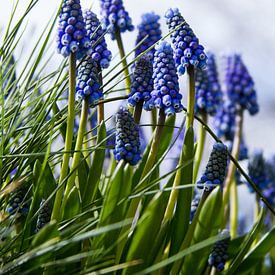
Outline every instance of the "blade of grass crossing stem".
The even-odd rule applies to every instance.
[[[171,194],[171,198],[169,207],[171,208],[170,210],[171,216],[173,212],[174,207],[176,204],[176,208],[172,222],[172,233],[171,240],[170,255],[176,254],[179,250],[188,228],[190,219],[190,210],[192,198],[192,188],[185,188],[180,190],[174,189]],[[194,136],[193,127],[189,127],[186,133],[183,147],[179,163],[179,164],[184,166],[177,171],[175,179],[174,186],[175,187],[182,185],[192,184],[193,171],[194,147]],[[190,163],[187,165],[183,165],[185,163]]]
[[[148,257],[154,244],[155,240],[153,236],[157,236],[159,231],[164,214],[167,201],[169,197],[169,192],[159,192],[152,200],[147,207],[143,213],[141,217],[133,234],[133,238],[129,247],[127,256],[126,261],[138,260],[140,259],[142,260],[142,264],[125,269],[122,274],[133,274],[147,266]]]
[[[99,128],[97,137],[97,141],[96,144],[98,145],[100,144],[102,148],[99,148],[94,152],[92,164],[90,169],[89,170],[88,178],[84,189],[85,190],[82,195],[82,200],[83,208],[84,208],[92,202],[92,200],[95,196],[96,192],[98,188],[98,184],[103,170],[104,158],[105,158],[106,136],[106,127],[104,121],[102,121]]]
[[[245,256],[258,234],[261,228],[263,220],[264,220],[264,212],[266,212],[262,209],[258,219],[249,233],[242,244],[240,248],[239,252],[234,258],[232,262],[227,271],[227,275],[234,274],[236,274],[236,271],[237,269],[240,265]]]
[[[222,194],[220,188],[216,187],[210,194],[207,198],[200,213],[194,232],[191,242],[191,246],[192,245],[196,244],[208,238],[216,235],[221,225],[222,219]],[[201,274],[207,261],[210,251],[210,247],[207,248],[188,255],[184,260],[182,268],[182,273],[187,275],[190,270],[195,274]]]
[[[267,233],[266,233],[253,249],[249,251],[249,252],[241,263],[240,265],[235,272],[238,274],[242,274],[242,273],[251,271],[265,256],[274,246],[275,248],[275,227],[274,227]]]

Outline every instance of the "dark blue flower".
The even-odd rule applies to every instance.
[[[51,218],[51,214],[52,210],[49,204],[50,203],[45,203],[45,199],[42,199],[41,203],[40,204],[40,208],[42,205],[42,207],[39,212],[37,222],[36,228],[36,232],[37,232],[41,229],[47,224],[50,222]]]
[[[133,118],[131,114],[127,109],[122,107],[118,112],[116,116],[116,138],[114,154],[116,161],[123,160],[131,165],[136,165],[141,158],[140,151],[140,147],[139,128],[135,123]]]
[[[230,100],[231,100],[233,104],[240,106],[244,109],[247,109],[251,115],[257,114],[259,110],[259,106],[257,102],[257,97],[254,85],[254,82],[248,71],[246,66],[245,66],[241,57],[239,54],[233,54],[226,57],[225,77],[224,83],[226,91]]]
[[[230,241],[230,234],[228,230],[226,229],[224,229],[219,235],[222,237],[226,238],[222,240],[215,243],[209,256],[208,260],[208,264],[211,266],[214,266],[220,273],[224,268],[225,264],[228,258],[228,254],[227,252]]]
[[[142,20],[140,24],[138,26],[138,35],[136,41],[136,45],[137,45],[142,41],[143,41],[135,50],[135,55],[136,57],[145,51],[153,45],[160,40],[162,35],[159,22],[160,16],[156,14],[153,12],[149,13],[146,13],[142,15]],[[151,50],[147,52],[148,55],[153,58],[155,50],[153,47]]]
[[[201,178],[197,183],[197,187],[201,189],[203,188],[207,191],[211,191],[216,185],[222,186],[223,183],[225,178],[227,166],[228,153],[227,148],[224,144],[220,143],[215,143],[212,150],[210,157],[205,170]]]
[[[14,190],[11,194],[8,204],[7,212],[12,215],[13,214],[19,213],[20,214],[26,216],[29,210],[30,203],[29,198],[28,190],[29,190],[28,186],[24,186],[26,185],[18,187],[15,191]]]
[[[134,27],[132,23],[132,19],[130,17],[128,13],[125,9],[122,0],[100,0],[101,9],[101,13],[103,18],[103,29],[108,31],[111,35],[111,39],[115,39],[115,35],[116,31],[124,32],[129,31],[133,31]]]
[[[152,77],[153,73],[153,68],[151,60],[150,62],[150,57],[146,55],[145,55],[141,57],[136,61],[132,77],[131,91],[128,98],[128,103],[131,107],[135,107],[138,102],[144,102],[150,99],[150,93],[152,92],[153,88],[153,81]]]
[[[76,89],[76,96],[79,101],[85,99],[83,98],[88,98],[91,105],[95,104],[98,100],[100,100],[103,96],[102,90],[100,89],[100,85],[98,77],[99,71],[99,69],[97,63],[90,57],[86,57],[84,61],[82,62],[78,71]]]
[[[210,115],[215,115],[222,101],[222,93],[218,78],[217,68],[214,55],[211,53],[207,53],[208,59],[207,66],[206,70],[201,70],[197,69],[195,74],[196,80],[195,84],[196,86],[196,103],[195,107],[197,112],[204,112]]]
[[[173,56],[173,51],[171,46],[167,41],[162,41],[156,47],[156,51],[154,57],[153,68],[153,72],[154,90],[150,93],[151,98],[145,102],[144,107],[145,110],[151,110],[155,108],[163,109],[166,115],[169,116],[182,111],[183,107],[181,103],[182,96],[179,92],[179,86],[178,77]]]
[[[102,69],[110,67],[109,66],[110,62],[112,58],[112,53],[108,50],[104,35],[105,35],[104,29],[103,31],[101,24],[96,15],[96,14],[89,10],[84,11],[84,19],[86,26],[87,34],[90,40],[91,44],[91,51],[89,54],[91,55],[92,59],[94,59]]]
[[[194,217],[196,212],[199,205],[200,199],[201,199],[201,195],[197,193],[196,192],[191,203],[190,218],[190,223],[191,223]]]
[[[200,45],[198,39],[188,24],[184,19],[179,11],[179,9],[175,8],[174,9],[170,8],[166,13],[165,18],[166,16],[166,22],[168,26],[171,33],[171,38],[174,46],[175,52],[174,58],[175,56],[176,65],[179,73],[184,75],[186,67],[192,65],[197,68],[201,69],[205,69],[206,65],[207,57],[204,51],[204,46]]]
[[[255,151],[253,155],[249,158],[248,169],[248,174],[251,179],[261,191],[268,187],[269,183],[269,180],[267,172],[267,164],[264,158],[263,153],[261,150],[257,150],[259,151]],[[250,191],[250,192],[254,192],[254,190],[248,183],[248,187]]]
[[[80,59],[87,54],[87,52],[90,48],[90,42],[87,34],[80,4],[80,0],[64,0],[59,17],[59,21],[57,39],[57,46],[58,52],[62,54],[65,57],[69,56],[72,53],[76,53],[77,59]]]

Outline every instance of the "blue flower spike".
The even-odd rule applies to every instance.
[[[72,53],[76,54],[77,59],[81,59],[86,55],[89,50],[91,46],[86,30],[84,20],[81,9],[80,0],[64,0],[59,17],[58,31],[57,38],[57,48],[59,53],[61,53],[64,57],[68,57]]]
[[[153,68],[151,60],[149,56],[145,55],[141,57],[136,61],[132,77],[131,91],[128,98],[128,105],[132,107],[135,107],[137,103],[141,102],[145,102],[150,99],[150,95],[153,89],[153,81],[152,77],[153,73]]]
[[[195,106],[196,112],[203,112],[208,114],[212,116],[215,115],[220,106],[222,102],[222,93],[220,85],[218,78],[218,73],[214,55],[211,53],[207,53],[208,59],[207,66],[206,70],[196,70],[195,78],[196,94],[196,104]]]
[[[254,82],[245,65],[241,57],[241,55],[237,54],[233,54],[226,57],[225,78],[224,83],[227,94],[232,103],[241,107],[243,110],[247,109],[250,115],[254,115],[258,113],[259,109],[259,105],[258,105]]]
[[[188,24],[182,16],[178,8],[169,8],[165,15],[166,22],[171,33],[171,37],[175,52],[174,56],[177,68],[178,71],[181,75],[185,73],[187,67],[191,65],[197,68],[202,70],[206,69],[207,61],[207,57],[204,51],[204,46],[200,45],[198,39]]]
[[[140,147],[139,128],[135,123],[133,118],[130,112],[125,108],[121,107],[116,116],[116,138],[115,145],[114,156],[117,161],[123,160],[131,165],[135,165],[139,162],[141,158]]]
[[[228,254],[227,252],[230,241],[230,234],[228,230],[226,229],[225,229],[221,231],[219,235],[222,237],[226,238],[222,240],[215,243],[210,254],[208,259],[208,263],[210,266],[214,266],[217,270],[219,272],[223,271],[224,269],[225,264],[228,258]]]
[[[103,29],[108,31],[111,35],[111,37],[114,41],[115,37],[115,33],[118,31],[122,33],[128,31],[133,31],[134,27],[132,23],[132,20],[129,15],[127,11],[126,11],[122,0],[100,0],[101,12],[103,19],[102,26],[103,24]]]
[[[146,13],[142,15],[142,19],[141,23],[137,26],[138,30],[138,35],[136,40],[136,44],[137,46],[140,42],[141,44],[137,47],[135,51],[135,55],[136,57],[147,50],[147,49],[151,47],[162,38],[162,34],[159,21],[160,18],[161,17],[153,12],[149,12],[151,13]],[[155,50],[154,46],[151,50],[146,53],[148,55],[152,58],[153,58]]]
[[[78,101],[80,101],[86,98],[90,99],[89,100],[89,105],[93,105],[99,101],[103,96],[102,90],[100,88],[100,83],[98,77],[99,69],[97,63],[90,57],[86,57],[86,59],[82,62],[78,71],[77,81],[76,86],[76,97]]]
[[[223,144],[219,142],[218,142],[214,144],[214,145],[204,173],[203,174],[201,178],[197,183],[197,188],[203,189],[206,191],[212,191],[217,185],[222,187],[225,178],[227,166],[228,154],[227,147]]]
[[[102,28],[101,24],[96,14],[89,10],[84,11],[84,19],[86,26],[87,34],[90,40],[91,46],[91,50],[89,54],[97,63],[101,68],[101,69],[105,69],[109,67],[111,59],[112,59],[112,55],[111,51],[108,50],[106,41],[104,36],[105,32]]]
[[[153,77],[154,89],[150,95],[150,99],[145,102],[144,107],[145,110],[151,110],[154,108],[162,109],[167,116],[173,115],[182,111],[183,107],[181,102],[182,96],[179,91],[179,84],[177,72],[175,65],[175,62],[173,58],[173,51],[171,46],[167,41],[162,41],[156,47],[156,51],[154,56],[153,69]]]
[[[49,223],[51,219],[51,214],[52,210],[49,204],[50,203],[45,203],[45,199],[42,199],[41,203],[40,204],[40,208],[42,205],[42,207],[39,212],[37,222],[36,228],[36,232],[37,232],[42,229],[45,225]]]

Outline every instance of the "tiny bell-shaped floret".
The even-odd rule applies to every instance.
[[[151,110],[154,108],[163,109],[166,115],[169,116],[182,111],[183,107],[181,103],[182,96],[179,91],[179,84],[178,77],[173,56],[173,51],[171,46],[167,41],[162,41],[156,47],[156,51],[154,55],[153,70],[153,86],[154,90],[151,92],[149,100],[145,102],[144,107],[145,110]]]
[[[123,160],[131,165],[136,165],[141,158],[140,151],[140,147],[139,128],[135,123],[133,117],[129,111],[125,108],[121,107],[116,116],[116,138],[115,145],[114,156],[117,161]]]
[[[210,254],[208,259],[208,263],[210,266],[214,266],[217,270],[218,271],[220,272],[225,269],[224,268],[226,262],[228,258],[228,256],[227,252],[230,240],[230,234],[228,230],[226,229],[224,229],[219,235],[222,237],[226,238],[222,240],[215,243]]]
[[[203,188],[207,191],[210,191],[214,189],[216,185],[222,186],[223,183],[225,178],[227,166],[228,153],[227,148],[224,144],[218,142],[214,144],[214,145],[209,159],[204,173],[203,174],[201,178],[197,183],[197,187],[201,189]]]
[[[218,78],[217,68],[214,55],[211,53],[207,53],[208,59],[207,66],[206,70],[196,70],[196,75],[195,73],[196,80],[195,84],[196,88],[196,103],[195,107],[197,112],[204,112],[210,115],[215,115],[222,101],[222,94],[221,89]]]
[[[90,40],[91,45],[91,49],[89,53],[92,59],[96,61],[99,66],[103,69],[108,68],[111,60],[112,59],[112,55],[111,51],[108,50],[104,35],[105,35],[104,29],[103,31],[101,24],[96,15],[96,14],[89,10],[84,11],[84,19],[86,26],[87,34]]]
[[[42,207],[39,212],[37,222],[36,228],[36,232],[37,232],[41,229],[47,224],[50,222],[51,218],[51,214],[52,210],[49,204],[50,203],[45,203],[45,199],[43,199],[40,204],[40,208],[42,205]]]
[[[93,105],[100,100],[103,96],[98,77],[99,69],[97,63],[90,57],[86,57],[84,61],[82,62],[78,71],[76,89],[76,96],[79,101],[84,100],[82,99],[88,98],[91,105]]]
[[[59,17],[58,31],[57,38],[57,46],[58,52],[62,54],[64,57],[68,57],[72,53],[76,54],[77,59],[80,59],[87,54],[87,52],[90,48],[90,42],[87,34],[80,4],[80,0],[64,0]]]
[[[259,151],[255,151],[254,153],[249,160],[248,167],[248,174],[251,179],[257,186],[260,190],[264,190],[268,186],[269,182],[267,171],[267,164],[264,158],[263,153],[260,149]],[[254,191],[250,185],[248,185],[250,192],[254,192]]]
[[[138,35],[136,41],[136,45],[140,45],[136,48],[135,52],[136,57],[140,54],[144,52],[153,45],[160,40],[162,35],[159,22],[158,22],[160,18],[161,17],[153,12],[149,12],[151,13],[146,13],[142,15],[142,19],[141,23],[137,26],[138,30]],[[152,58],[153,58],[155,50],[153,47],[151,50],[147,52],[148,55]]]
[[[191,65],[199,69],[205,69],[207,62],[207,57],[204,51],[204,46],[200,45],[198,39],[188,24],[184,19],[180,13],[178,8],[173,8],[175,9],[169,8],[165,15],[167,24],[170,32],[171,32],[171,36],[172,42],[174,46],[175,52],[174,56],[177,68],[180,74],[184,74],[187,66]]]
[[[144,55],[141,57],[136,61],[132,77],[131,91],[128,98],[128,103],[131,107],[135,107],[138,102],[144,102],[150,99],[150,93],[152,92],[153,88],[153,81],[152,77],[153,73],[153,68],[151,60],[150,62],[150,57],[146,55]]]
[[[259,110],[259,105],[258,105],[254,82],[245,65],[242,60],[241,55],[237,54],[233,54],[226,57],[226,63],[224,84],[226,92],[227,92],[228,96],[233,103],[234,104],[239,106],[243,109],[247,109],[251,115],[255,115]]]
[[[134,27],[132,23],[132,19],[130,17],[128,13],[125,9],[122,0],[100,0],[101,12],[103,19],[102,26],[103,24],[103,29],[108,31],[111,35],[111,39],[115,39],[115,34],[118,30],[120,32],[133,31]]]

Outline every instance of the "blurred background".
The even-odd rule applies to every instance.
[[[261,112],[254,117],[245,114],[245,136],[250,152],[257,148],[263,148],[267,158],[275,152],[275,62],[275,33],[274,29],[275,15],[275,0],[222,0],[194,0],[190,1],[178,0],[161,1],[157,0],[124,0],[125,6],[136,25],[140,22],[140,18],[143,13],[153,11],[162,17],[161,22],[163,34],[168,33],[163,17],[168,7],[178,7],[184,17],[207,50],[211,50],[218,56],[227,51],[236,51],[242,54],[243,59],[255,81]],[[16,59],[28,56],[26,53],[33,47],[34,43],[48,22],[56,13],[61,1],[51,0],[39,0],[37,5],[28,16],[25,37],[27,37],[22,45],[23,49],[21,52],[16,52]],[[1,32],[8,22],[14,1],[0,0],[0,22]],[[240,189],[242,198],[240,201],[249,216],[252,216],[250,197],[245,186]],[[126,52],[130,51],[134,46],[137,31],[123,34],[123,40],[125,44]],[[90,8],[99,15],[99,0],[81,0],[83,8]],[[29,1],[19,1],[19,11],[15,16],[15,21],[25,9]],[[118,53],[115,43],[108,39],[108,44],[114,56]],[[57,53],[52,65],[57,64],[62,59]],[[182,79],[183,94],[185,93],[184,84],[186,78]],[[55,44],[53,42],[52,46],[54,51]]]

